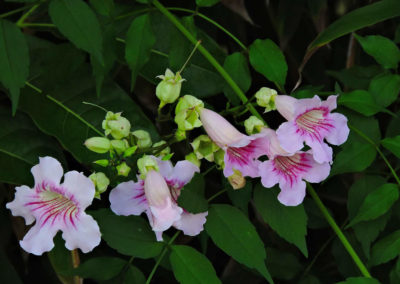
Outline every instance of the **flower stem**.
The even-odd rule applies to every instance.
[[[365,134],[360,130],[353,126],[349,124],[348,123],[349,128],[355,132],[361,137],[373,146],[374,146],[376,150],[388,167],[399,186],[400,186],[400,179],[391,165],[385,156],[379,148],[379,146],[371,139]]]
[[[27,5],[29,6],[24,6],[8,12],[1,14],[0,15],[0,19],[3,18],[10,16],[25,10],[31,7],[33,5]]]
[[[146,281],[146,284],[149,284],[151,281],[155,273],[163,258],[167,252],[169,247],[179,235],[181,231],[177,231],[170,240],[164,247],[163,250],[160,255],[156,262],[156,263],[153,268]]]
[[[328,223],[332,228],[353,260],[361,272],[363,276],[367,278],[372,278],[368,270],[363,263],[349,242],[341,230],[324,205],[311,185],[311,184],[307,183],[307,188],[310,194],[321,211]]]
[[[166,9],[170,11],[177,11],[189,13],[199,17],[203,19],[213,25],[232,38],[232,40],[236,42],[243,50],[247,51],[247,47],[236,37],[230,32],[222,26],[215,21],[203,14],[197,11],[178,7],[167,7]],[[144,8],[146,9],[137,10],[116,17],[116,21],[127,17],[132,16],[143,13],[149,12],[156,9],[153,8]]]
[[[208,197],[207,202],[209,202],[213,200],[225,192],[228,191],[228,188],[225,188],[221,190],[213,195],[209,198]]]
[[[16,24],[18,27],[22,27],[25,20],[41,5],[39,4],[35,4],[37,5],[32,6],[26,13],[22,15],[20,19],[18,20]]]
[[[78,268],[80,263],[79,253],[77,249],[75,249],[71,251],[72,262],[73,268]],[[73,278],[74,284],[78,284],[82,283],[82,279],[78,276],[74,276]]]
[[[246,104],[248,100],[246,96],[237,84],[236,84],[231,77],[209,51],[200,44],[199,43],[198,49],[203,55],[210,63],[220,74],[230,86],[243,103]],[[153,5],[172,22],[181,33],[191,42],[195,45],[199,42],[177,19],[176,19],[174,15],[170,12],[157,0],[153,0]],[[254,107],[254,106],[250,104],[246,106],[250,111],[250,112],[261,120],[266,124],[265,120],[262,117]]]

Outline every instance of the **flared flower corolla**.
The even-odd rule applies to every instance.
[[[225,151],[224,160],[224,174],[226,178],[234,174],[234,169],[240,171],[243,176],[258,177],[258,167],[261,162],[256,159],[265,154],[265,146],[266,142],[264,133],[248,136],[240,132],[224,118],[216,112],[206,109],[202,109],[200,115],[203,126],[209,137],[221,148]]]
[[[288,120],[279,127],[276,133],[281,146],[285,151],[293,153],[302,149],[304,141],[312,149],[313,157],[319,163],[332,162],[332,148],[325,143],[324,139],[331,144],[335,145],[339,145],[343,143],[347,140],[349,133],[349,129],[347,125],[347,119],[344,115],[337,113],[331,113],[337,106],[336,102],[337,96],[329,96],[326,101],[322,101],[317,95],[309,99],[296,99],[292,97],[284,95],[276,96],[275,102],[276,107],[280,114]]]
[[[11,210],[13,216],[22,216],[28,226],[36,220],[35,224],[28,232],[20,243],[21,247],[26,251],[33,254],[38,255],[51,250],[54,246],[53,238],[60,229],[66,246],[70,250],[79,248],[85,253],[89,252],[101,242],[101,235],[98,224],[91,216],[86,214],[84,210],[91,204],[95,194],[95,188],[92,181],[81,173],[74,171],[67,172],[64,176],[64,182],[60,184],[61,179],[63,175],[63,169],[60,163],[55,159],[51,157],[39,158],[39,164],[34,166],[31,170],[34,177],[35,184],[34,189],[24,185],[16,188],[15,199],[11,202],[6,204],[6,207]]]
[[[183,231],[184,234],[191,236],[197,235],[203,230],[203,226],[206,221],[207,212],[195,214],[189,213],[177,205],[177,200],[180,194],[181,189],[191,180],[195,172],[199,172],[199,168],[188,161],[180,161],[173,167],[171,161],[163,161],[157,158],[153,157],[157,162],[159,167],[159,171],[151,170],[147,173],[145,179],[140,179],[136,183],[132,181],[121,183],[116,188],[111,191],[110,196],[111,207],[112,211],[118,215],[139,215],[143,212],[146,212],[151,226],[156,235],[158,241],[162,241],[162,233],[172,226]]]
[[[287,206],[296,206],[302,203],[306,192],[306,185],[304,181],[305,180],[312,183],[316,183],[320,182],[328,177],[330,170],[330,164],[327,162],[321,163],[317,163],[314,159],[311,151],[306,152],[298,151],[294,153],[289,153],[280,147],[278,139],[275,132],[270,129],[265,129],[264,131],[268,136],[269,140],[267,154],[270,160],[260,163],[259,170],[263,187],[272,188],[275,184],[279,184],[281,191],[278,196],[278,200],[283,204]]]

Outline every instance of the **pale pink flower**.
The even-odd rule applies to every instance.
[[[110,194],[111,210],[118,215],[139,215],[143,212],[146,212],[151,226],[156,235],[158,241],[162,241],[162,233],[172,226],[183,231],[184,234],[192,236],[198,235],[202,231],[208,212],[193,214],[187,212],[177,205],[177,201],[182,188],[191,180],[195,172],[199,172],[199,168],[188,161],[180,161],[173,167],[171,161],[163,161],[157,158],[153,157],[157,162],[159,167],[159,172],[151,170],[147,173],[144,180],[139,179],[136,183],[132,181],[122,183],[112,190]]]
[[[281,146],[285,151],[293,153],[302,149],[304,141],[311,148],[315,160],[319,163],[328,162],[332,163],[332,149],[324,141],[325,138],[330,144],[339,145],[343,143],[347,140],[349,133],[349,129],[347,125],[347,119],[344,115],[337,113],[331,113],[337,106],[336,102],[337,96],[329,96],[326,101],[322,101],[317,95],[309,99],[296,99],[292,97],[284,95],[278,95],[275,100],[275,105],[280,114],[288,120],[279,127],[276,133]]]
[[[234,169],[235,169],[241,172],[243,176],[258,177],[258,168],[260,161],[256,159],[265,154],[265,135],[262,133],[248,136],[240,132],[224,118],[216,112],[206,109],[201,109],[200,118],[204,128],[210,138],[221,148],[225,151],[224,160],[224,174],[226,178],[234,174]]]
[[[270,160],[260,163],[259,170],[263,187],[272,188],[275,184],[279,184],[281,191],[278,196],[278,200],[283,204],[287,206],[296,206],[302,203],[305,196],[306,186],[304,180],[312,183],[316,183],[320,182],[328,177],[330,170],[330,166],[328,162],[321,163],[317,163],[314,159],[311,151],[304,152],[300,151],[293,153],[289,153],[280,147],[276,132],[270,129],[266,129],[262,132],[266,133],[269,140],[267,154]]]
[[[94,185],[90,179],[77,171],[72,171],[65,173],[62,185],[60,182],[63,175],[63,169],[60,163],[55,159],[51,157],[39,158],[39,164],[32,167],[31,171],[34,177],[35,183],[34,189],[24,185],[16,188],[15,199],[11,202],[6,204],[6,207],[11,210],[13,216],[22,216],[25,220],[26,224],[29,225],[36,221],[34,225],[28,232],[20,243],[21,247],[26,251],[40,256],[43,252],[49,251],[54,247],[53,238],[60,229],[66,246],[70,250],[79,248],[85,253],[90,251],[100,243],[101,239],[100,231],[97,222],[83,211],[91,204],[95,194],[95,189]]]

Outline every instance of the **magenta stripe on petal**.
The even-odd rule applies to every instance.
[[[307,153],[298,153],[292,156],[279,156],[275,157],[274,162],[274,166],[275,166],[274,170],[288,182],[291,186],[295,183],[302,178],[302,174],[308,171],[312,166],[310,161],[307,157]]]
[[[307,135],[312,139],[317,141],[322,142],[325,136],[334,126],[328,116],[329,114],[329,109],[326,107],[321,107],[317,108],[313,108],[299,115],[295,120],[298,127],[297,132],[301,135]]]

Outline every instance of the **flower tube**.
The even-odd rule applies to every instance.
[[[210,138],[221,148],[225,151],[224,160],[225,165],[224,172],[225,177],[228,177],[234,174],[234,170],[240,171],[243,176],[258,177],[258,167],[260,162],[256,159],[265,153],[265,149],[266,141],[264,132],[254,135],[248,136],[240,132],[224,118],[216,112],[204,108],[201,110],[200,117],[204,128]]]

